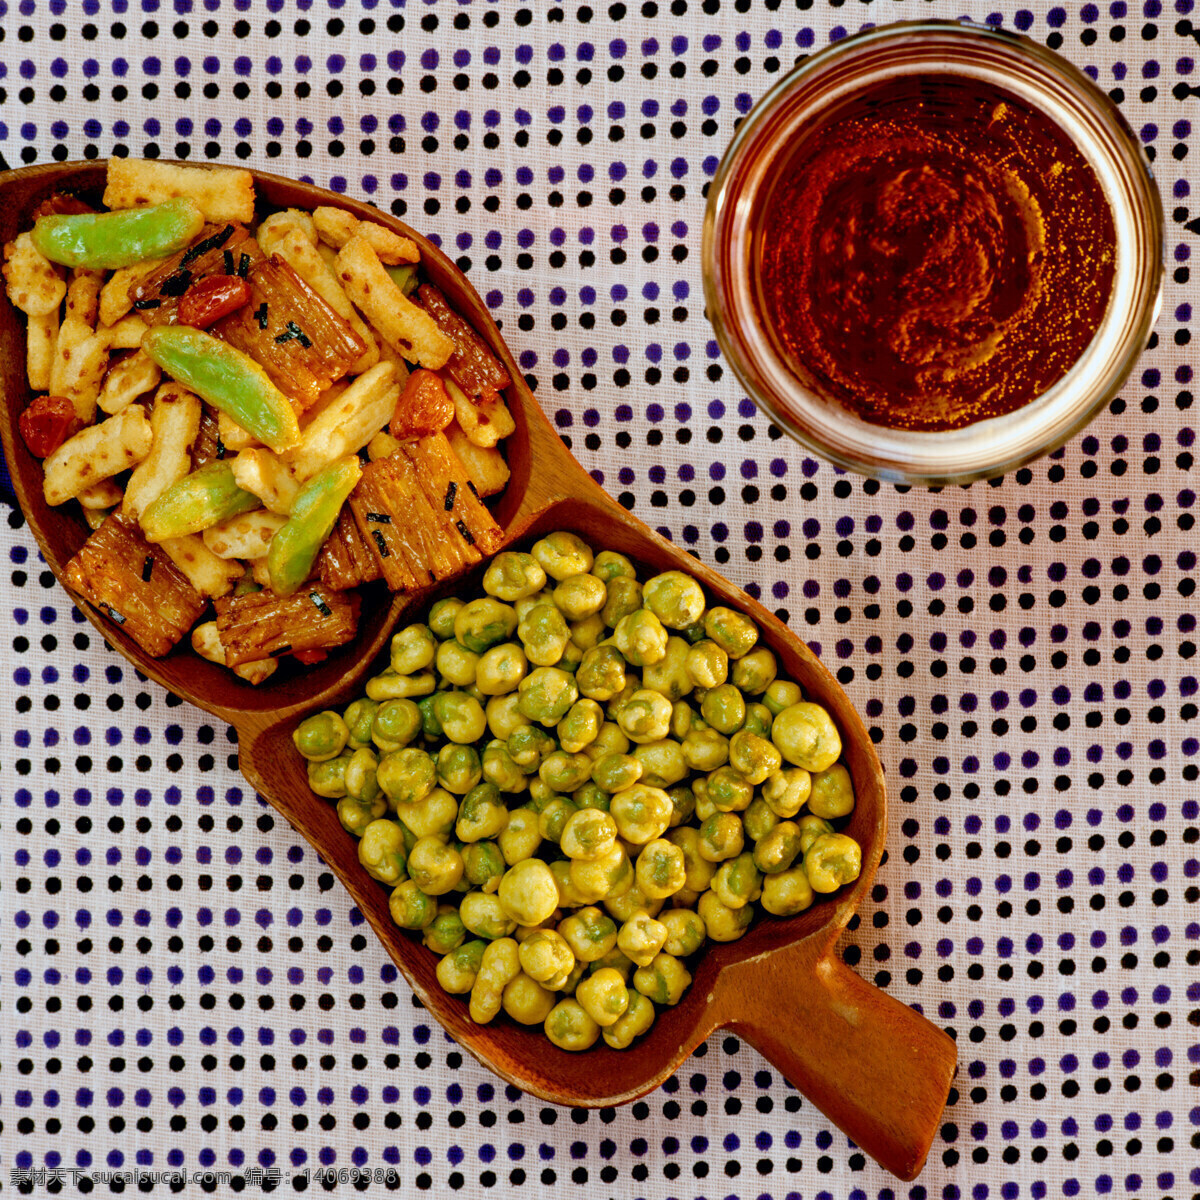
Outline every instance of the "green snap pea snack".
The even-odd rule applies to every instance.
[[[43,256],[53,262],[72,267],[92,269],[115,269],[166,256],[186,247],[201,231],[205,222],[201,210],[189,199],[179,198],[135,209],[99,213],[46,215],[37,220],[32,233],[33,244]]]
[[[483,577],[483,596],[445,599],[392,637],[387,666],[343,712],[323,711],[304,719],[292,734],[315,792],[333,802],[366,870],[389,887],[391,916],[439,956],[436,976],[445,991],[465,997],[473,1021],[487,1023],[502,1011],[519,1024],[542,1025],[549,1040],[561,1049],[628,1048],[651,1028],[659,1009],[680,1003],[706,945],[739,939],[758,916],[792,917],[859,877],[862,849],[841,828],[854,809],[854,787],[832,717],[786,677],[749,617],[724,606],[708,608],[701,585],[681,571],[668,571],[639,581],[629,559],[561,532],[493,558]]]

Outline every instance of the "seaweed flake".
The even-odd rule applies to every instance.
[[[477,489],[472,480],[467,480],[467,485],[470,490],[477,499],[479,498],[479,494]]]
[[[153,555],[148,554],[144,558],[141,575],[143,582],[150,582],[153,572],[155,561]]]
[[[133,308],[140,311],[156,309],[161,307],[162,302],[160,298],[147,298],[134,301]]]
[[[274,338],[276,344],[283,344],[291,340],[298,340],[303,348],[309,348],[313,344],[295,320],[289,320],[286,324],[284,332]]]
[[[234,256],[232,250],[226,249],[223,254],[223,259],[224,273],[227,275],[234,275],[236,270]]]
[[[448,485],[444,501],[444,510],[448,512],[452,510],[454,506],[457,490],[457,481],[451,480]]]
[[[390,552],[382,533],[378,530],[372,530],[371,532],[381,558],[386,558],[390,556]]]
[[[126,622],[126,617],[108,604],[102,604],[101,606],[112,620],[119,625],[124,625]]]
[[[364,515],[368,523],[388,524],[392,524],[392,518],[390,514],[384,514],[369,512]]]
[[[275,656],[281,656],[290,653],[292,649],[291,644],[285,644],[276,648],[274,652]]]
[[[200,256],[220,247],[224,244],[233,233],[233,228],[232,224],[227,224],[222,230],[197,243],[186,252],[179,264],[180,268],[186,267]]]
[[[268,325],[268,306],[265,300],[255,312],[254,315],[260,329],[265,330]]]
[[[216,443],[215,455],[218,460],[224,459],[226,452],[226,448],[219,434]]]
[[[332,615],[331,609],[319,592],[313,591],[309,595],[310,599],[322,616],[327,617]]]
[[[468,545],[475,545],[475,538],[461,519],[456,522],[456,527]]]
[[[160,290],[163,295],[178,297],[184,295],[192,283],[192,271],[182,268],[166,279],[161,286]]]
[[[237,275],[243,279],[247,278],[248,273],[251,263],[251,259],[249,253],[241,253],[237,268]]]

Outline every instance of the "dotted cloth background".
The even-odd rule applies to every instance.
[[[312,1187],[316,1167],[395,1169],[392,1188],[551,1197],[572,1181],[588,1196],[875,1198],[1189,1197],[1200,1191],[1197,707],[1190,258],[1193,245],[1190,142],[1197,46],[1191,0],[1032,8],[968,6],[971,18],[1017,29],[1065,54],[1111,92],[1153,156],[1169,214],[1167,298],[1153,343],[1118,401],[1061,453],[993,483],[933,491],[880,486],[814,462],[756,413],[722,362],[703,314],[698,251],[706,185],[741,113],[796,59],[875,20],[963,14],[959,5],[823,0],[675,0],[622,4],[326,4],[205,0],[0,0],[0,153],[9,165],[121,153],[249,163],[370,199],[441,240],[488,300],[546,409],[581,460],[624,504],[774,607],[823,655],[868,721],[892,787],[890,854],[841,952],[864,976],[949,1029],[960,1045],[961,1072],[922,1180],[901,1186],[864,1158],[754,1052],[719,1034],[644,1103],[598,1114],[549,1108],[499,1084],[428,1020],[319,859],[242,782],[230,733],[139,677],[81,621],[47,573],[17,512],[1,527],[0,912],[0,1170],[60,1168],[50,1192],[137,1187],[70,1179],[64,1168],[235,1171],[237,1191],[251,1169],[276,1168],[283,1189]]]

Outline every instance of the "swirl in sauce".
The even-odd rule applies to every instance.
[[[761,224],[758,284],[769,329],[796,374],[870,423],[921,431],[949,430],[1014,411],[1028,403],[1064,376],[1092,340],[1109,301],[1115,265],[1115,234],[1111,211],[1094,171],[1064,132],[1049,118],[1008,92],[967,76],[905,76],[877,87],[808,135],[781,167]]]

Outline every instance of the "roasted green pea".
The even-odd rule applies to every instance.
[[[677,740],[682,742],[693,728],[705,728],[706,724],[696,713],[688,702],[682,699],[675,701],[672,705],[672,712],[670,728],[670,735]]]
[[[554,751],[555,744],[552,738],[541,729],[534,726],[526,725],[516,729],[506,742],[506,748],[514,763],[524,772],[528,774],[535,773],[546,757]]]
[[[389,898],[389,909],[392,917],[396,924],[403,928],[415,930],[424,929],[434,921],[437,911],[437,903],[435,899],[423,891],[414,880],[409,879],[401,882],[394,888]]]
[[[575,674],[578,689],[585,696],[600,702],[607,701],[622,691],[626,684],[625,660],[614,644],[603,643],[585,652]]]
[[[719,863],[734,857],[741,853],[744,845],[744,836],[742,820],[733,812],[718,812],[704,821],[700,827],[697,848],[699,855],[710,862]]]
[[[570,639],[570,630],[561,612],[552,604],[541,604],[529,611],[520,621],[517,627],[517,635],[523,645],[529,662],[537,666],[546,667],[552,666],[560,660]]]
[[[507,915],[497,895],[478,891],[467,892],[461,901],[459,908],[460,916],[466,929],[476,936],[491,940],[507,937],[515,930],[517,923]]]
[[[772,728],[772,739],[786,760],[811,772],[825,770],[836,762],[841,753],[842,746],[839,734],[829,714],[822,706],[809,702],[800,702],[781,711],[775,719]]]
[[[818,837],[805,851],[803,863],[805,872],[814,891],[821,893],[831,893],[841,886],[857,879],[861,870],[861,848],[853,839],[843,834],[827,833]]]
[[[380,788],[377,781],[378,758],[370,749],[363,748],[353,752],[345,768],[344,781],[347,797],[373,803],[380,795]]]
[[[576,535],[565,531],[557,531],[541,539],[531,547],[532,555],[550,578],[561,581],[570,576],[590,572],[593,562],[592,549]]]
[[[453,637],[456,618],[458,614],[465,606],[465,602],[455,597],[448,597],[434,603],[431,607],[428,620],[429,627],[436,637],[443,640]]]
[[[744,777],[730,766],[724,766],[710,773],[706,780],[707,796],[718,812],[741,812],[748,808],[753,798],[753,787]]]
[[[349,728],[341,715],[332,711],[323,711],[307,718],[293,731],[293,742],[299,752],[310,762],[320,762],[336,758],[346,746],[350,736]]]
[[[642,588],[635,578],[622,576],[615,576],[606,583],[606,601],[600,613],[607,628],[613,629],[627,616],[639,610],[642,606]]]
[[[634,977],[634,986],[637,991],[655,1003],[670,1006],[677,1005],[693,978],[679,959],[661,952],[648,965],[638,968]]]
[[[749,904],[738,908],[731,908],[722,902],[715,892],[709,890],[699,899],[698,912],[704,922],[707,936],[711,940],[717,942],[728,942],[736,940],[745,933],[753,918],[753,908]]]
[[[799,827],[792,821],[783,821],[776,825],[766,834],[756,842],[753,853],[755,866],[766,875],[778,874],[789,869],[801,853],[800,834]]]
[[[440,959],[436,969],[436,975],[440,986],[450,994],[465,994],[470,992],[474,986],[484,950],[487,944],[486,940],[478,939],[464,943]]]
[[[406,852],[403,831],[397,822],[381,818],[370,823],[364,830],[358,844],[358,860],[371,876],[384,883],[394,885],[405,877]]]
[[[499,696],[494,696],[486,703],[485,712],[489,731],[494,739],[504,742],[516,729],[530,724],[529,719],[519,712],[519,695],[515,692]]]
[[[704,922],[697,913],[689,909],[676,908],[660,914],[659,920],[667,932],[663,947],[664,952],[678,958],[687,957],[699,950],[703,944],[707,935]]]
[[[693,790],[685,784],[677,784],[666,789],[672,804],[673,810],[669,827],[674,828],[682,825],[691,819],[695,811],[696,801]]]
[[[736,660],[748,653],[754,646],[758,638],[758,628],[751,619],[727,607],[719,606],[706,611],[704,618],[704,625],[707,636],[725,650],[729,658]]]
[[[596,739],[604,722],[604,711],[596,700],[585,697],[576,701],[557,725],[556,732],[563,750],[570,754],[576,754],[582,751]]]
[[[528,671],[528,661],[522,648],[515,643],[505,642],[486,651],[479,659],[475,667],[475,684],[485,696],[497,696],[514,692]]]
[[[432,757],[423,750],[415,748],[405,748],[385,755],[380,759],[377,769],[377,782],[394,807],[418,802],[426,797],[437,784],[437,767]]]
[[[761,902],[764,909],[775,916],[784,917],[796,915],[810,907],[814,900],[814,892],[802,865],[795,865],[788,869],[765,877]]]
[[[773,717],[778,715],[783,709],[800,702],[803,698],[802,690],[797,684],[789,680],[776,678],[767,688],[762,701],[771,713]]]
[[[618,831],[616,823],[610,814],[594,808],[578,809],[569,816],[562,829],[560,843],[563,853],[573,859],[596,859],[607,853],[615,843]]]
[[[711,772],[724,765],[729,760],[729,740],[715,729],[707,727],[690,730],[684,738],[681,747],[685,763],[691,769],[696,771]]]
[[[585,751],[594,762],[608,754],[623,754],[628,753],[631,747],[631,743],[615,721],[604,720],[595,740],[586,747]]]
[[[464,880],[473,888],[489,894],[497,890],[499,882],[507,868],[502,852],[495,841],[480,841],[465,844],[460,851],[464,865]]]
[[[743,731],[768,739],[773,725],[773,718],[765,705],[755,702],[750,702],[747,706],[745,719],[742,726]]]
[[[359,799],[347,795],[337,801],[337,815],[344,829],[356,837],[361,837],[364,830],[372,821],[385,816],[387,809],[387,801],[381,794],[370,800]]]
[[[547,577],[545,571],[532,555],[523,552],[507,551],[495,556],[483,577],[483,589],[490,595],[509,603],[522,599],[538,591],[545,585]]]
[[[372,735],[374,719],[380,705],[376,702],[366,698],[361,698],[351,703],[343,713],[343,719],[347,725],[349,736],[346,745],[348,749],[353,750],[368,747],[372,744]]]
[[[553,991],[535,981],[522,971],[506,984],[502,993],[502,1005],[506,1013],[514,1020],[523,1025],[542,1025],[552,1010],[556,1001]]]
[[[673,810],[672,802],[664,790],[638,783],[614,795],[609,811],[617,824],[620,836],[626,841],[639,846],[658,838],[668,829]]]
[[[706,722],[720,733],[728,736],[740,729],[744,721],[746,713],[745,702],[740,692],[732,684],[722,684],[708,691],[701,704],[701,714]]]
[[[702,823],[718,811],[709,797],[706,776],[692,779],[692,787],[696,802],[695,814],[698,821]]]
[[[540,816],[530,809],[515,809],[510,811],[508,824],[498,836],[497,840],[506,863],[510,866],[534,855],[543,841],[539,827]]]
[[[540,929],[519,944],[519,960],[525,973],[552,991],[562,987],[575,964],[575,956],[567,942],[555,929]]]
[[[455,827],[455,835],[461,842],[473,842],[494,838],[507,826],[509,814],[495,785],[490,783],[480,783],[468,790],[459,804]]]
[[[436,641],[429,627],[422,624],[411,624],[393,636],[390,645],[390,661],[392,670],[403,675],[409,675],[427,668],[433,662],[437,647]]]
[[[553,591],[554,602],[565,618],[570,622],[580,621],[600,612],[607,600],[607,590],[604,582],[590,574],[578,574],[564,579]]]
[[[779,822],[779,818],[761,796],[757,796],[742,814],[745,837],[756,843],[768,834]]]
[[[482,768],[484,780],[493,784],[501,791],[513,793],[524,791],[529,784],[524,772],[514,761],[508,751],[504,742],[493,740],[486,745],[482,757]]]
[[[439,896],[453,890],[463,875],[464,865],[460,854],[455,848],[436,836],[426,836],[418,839],[408,855],[407,868],[410,877],[426,895]]]
[[[699,893],[707,889],[716,870],[717,859],[709,859],[701,853],[701,831],[694,826],[682,826],[670,830],[666,836],[668,841],[679,847],[684,856],[685,870],[685,889]]]
[[[735,661],[731,670],[731,681],[746,694],[757,695],[763,693],[776,677],[778,669],[777,661],[773,653],[764,647],[760,647],[749,652]]]
[[[604,968],[582,980],[578,986],[575,995],[582,1008],[601,1028],[614,1024],[627,1009],[628,1003],[625,982],[621,975],[613,968]]]
[[[688,775],[688,768],[681,744],[667,737],[656,741],[638,744],[633,751],[633,757],[643,765],[642,783],[667,790]]]
[[[558,893],[553,877],[547,864],[537,858],[529,858],[514,864],[501,879],[497,895],[506,914],[520,925],[535,926],[548,919],[557,907]]]
[[[629,982],[637,965],[622,952],[618,946],[602,957],[587,965],[587,976],[593,976],[603,970],[615,970],[624,982]]]
[[[556,665],[561,669],[574,674],[582,660],[584,652],[572,641],[568,641]]]
[[[657,662],[643,667],[643,682],[645,686],[660,693],[673,703],[692,692],[695,687],[686,666],[689,648],[687,643],[679,637],[668,637],[664,656]]]
[[[779,751],[771,742],[760,736],[743,729],[732,736],[729,746],[729,766],[742,775],[747,782],[754,785],[760,784],[781,767],[781,756]]]
[[[596,555],[592,568],[592,573],[606,583],[617,577],[625,577],[636,580],[636,571],[632,563],[625,555],[615,552],[605,550]]]
[[[574,998],[568,998],[558,1002],[547,1016],[543,1027],[548,1039],[559,1048],[570,1051],[581,1051],[589,1049],[600,1036],[600,1027]]]
[[[548,756],[539,767],[539,776],[544,783],[560,792],[573,792],[590,777],[592,762],[585,754],[569,754],[562,750],[557,750]]]
[[[323,760],[318,762],[312,761],[307,762],[307,777],[310,788],[316,794],[329,799],[339,799],[346,795],[345,772],[352,755],[348,753],[344,753],[336,758]]]
[[[580,696],[574,677],[568,673],[555,667],[538,667],[522,680],[519,686],[519,711],[526,717],[547,727],[556,725]]]
[[[596,784],[607,792],[614,793],[631,786],[641,778],[643,766],[635,757],[624,754],[611,754],[598,759],[592,767],[591,778]]]
[[[632,742],[640,744],[661,740],[670,732],[671,704],[667,698],[653,690],[642,688],[633,692],[621,707],[616,718],[621,730]]]
[[[571,644],[579,648],[581,652],[592,648],[600,643],[608,635],[608,628],[599,612],[585,618],[568,622],[571,633]]]
[[[706,608],[703,590],[694,579],[680,571],[671,570],[650,578],[643,587],[643,602],[661,621],[666,628],[680,630],[692,625],[700,618]]]
[[[589,779],[579,788],[572,793],[572,797],[578,809],[593,808],[607,813],[611,805],[611,794]]]
[[[805,854],[814,841],[819,837],[825,834],[834,832],[834,827],[830,822],[811,813],[807,813],[797,819],[796,824],[799,830],[800,842],[800,854]]]
[[[642,667],[656,663],[665,657],[668,644],[668,634],[656,616],[648,610],[640,609],[620,619],[614,630],[613,638],[617,647],[628,662],[635,666]]]
[[[628,1004],[625,1012],[614,1024],[601,1030],[605,1042],[611,1049],[627,1049],[637,1037],[644,1035],[652,1027],[655,1017],[655,1011],[653,1003],[634,989],[627,989]]]
[[[831,820],[846,816],[854,810],[855,800],[853,784],[847,768],[839,762],[830,767],[812,774],[811,792],[808,802],[809,811],[819,817]]]
[[[811,774],[799,767],[788,767],[774,772],[764,783],[762,790],[763,798],[777,816],[786,819],[795,816],[807,801],[811,792]]]
[[[667,927],[645,913],[637,913],[623,923],[618,933],[617,948],[635,966],[648,965],[663,948],[668,934]]]
[[[502,998],[505,987],[520,974],[518,945],[514,939],[506,937],[494,941],[485,948],[476,981],[471,993],[469,1004],[469,1015],[476,1024],[485,1024],[497,1015],[502,1005]]]
[[[744,852],[734,858],[726,861],[718,868],[710,887],[723,904],[732,909],[747,906],[761,894],[762,874],[755,865],[752,853]]]
[[[589,963],[602,957],[615,947],[617,938],[617,927],[611,918],[594,905],[580,908],[560,923],[558,931],[570,946],[578,962]]]
[[[451,906],[439,906],[433,921],[424,929],[423,944],[438,955],[446,955],[459,947],[465,939],[466,931],[456,907]]]
[[[486,717],[483,709],[477,700],[463,692],[444,692],[437,695],[434,702],[434,710],[445,736],[455,743],[464,744],[474,742],[482,738],[486,730]]]
[[[480,655],[493,646],[507,640],[517,627],[517,614],[512,607],[489,597],[470,601],[459,610],[454,619],[454,638],[467,650]]]
[[[678,892],[685,885],[686,869],[682,850],[671,842],[660,838],[648,843],[639,854],[635,870],[636,883],[644,895],[653,899],[664,899]]]
[[[538,828],[541,838],[559,844],[563,830],[569,818],[577,811],[572,800],[567,796],[557,795],[542,807],[539,814]]]
[[[422,726],[421,715],[416,703],[409,699],[392,699],[378,705],[374,716],[371,733],[372,739],[381,752],[385,754],[403,749],[416,737]]]
[[[464,796],[480,783],[482,776],[481,760],[477,751],[471,745],[450,745],[441,747],[436,756],[437,780],[443,788],[457,795]]]
[[[411,676],[398,674],[389,669],[367,681],[366,690],[368,697],[378,701],[424,696],[433,692],[436,685],[436,679],[432,671],[424,671]]]
[[[694,686],[709,689],[722,685],[727,681],[729,674],[729,659],[725,650],[716,643],[707,638],[688,648],[685,665]]]
[[[447,640],[438,646],[436,654],[436,668],[445,683],[457,687],[466,687],[475,683],[477,670],[481,655],[467,649],[454,640]]]

